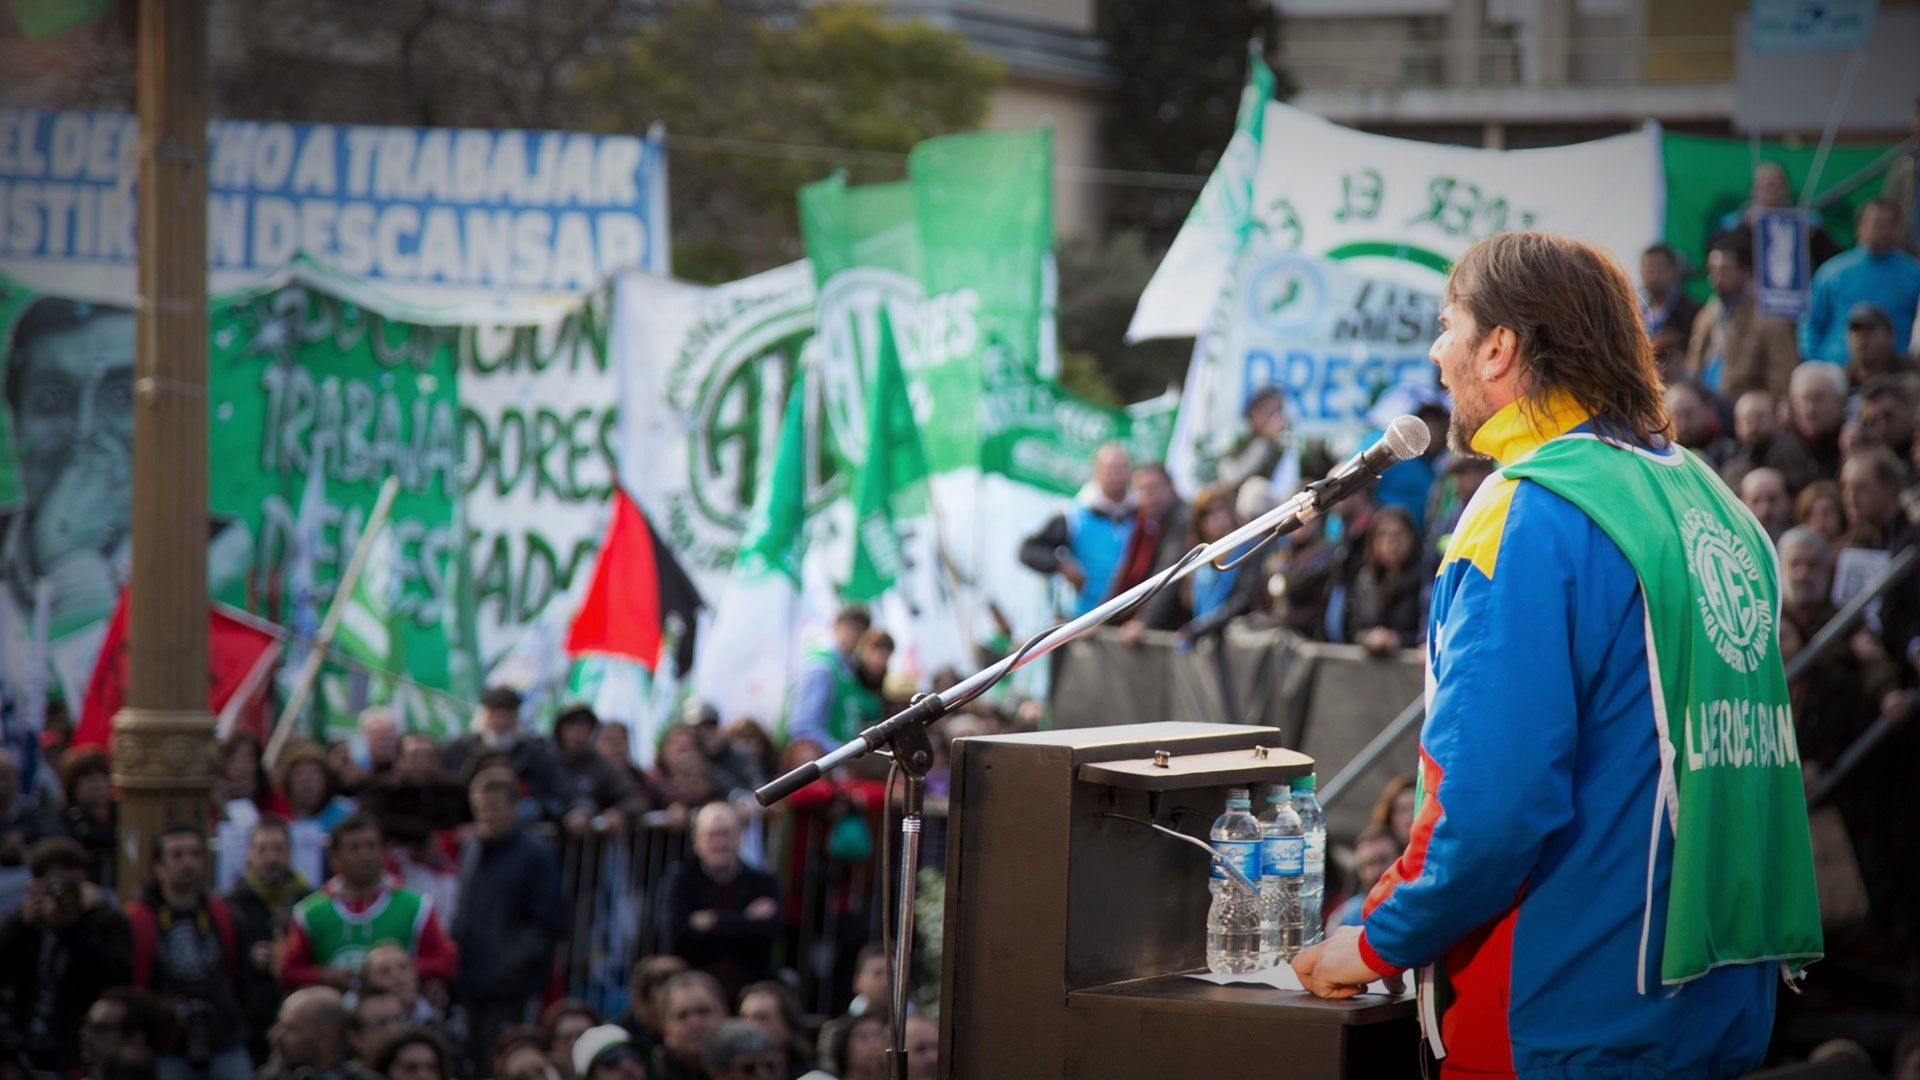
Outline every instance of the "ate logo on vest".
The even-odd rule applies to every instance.
[[[1682,515],[1682,534],[1686,549],[1687,565],[1697,585],[1697,603],[1707,636],[1717,654],[1738,673],[1755,672],[1767,651],[1774,615],[1763,598],[1766,594],[1761,569],[1749,548],[1731,529],[1700,510],[1690,508]]]

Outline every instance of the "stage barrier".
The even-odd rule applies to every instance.
[[[878,940],[880,902],[877,846],[860,859],[829,850],[829,839],[848,811],[842,805],[823,810],[778,810],[754,815],[743,844],[760,845],[751,860],[780,879],[785,927],[775,946],[774,966],[794,970],[803,1006],[818,1015],[832,1015],[849,994],[857,951],[870,940]],[[605,1016],[620,1015],[627,1007],[629,977],[636,960],[665,951],[665,934],[659,918],[660,888],[671,865],[692,856],[687,828],[656,811],[628,831],[559,841],[563,886],[569,913],[569,929],[559,974],[567,995],[588,1000]],[[937,871],[945,864],[945,805],[931,800],[926,817],[921,866]],[[868,834],[877,844],[882,834],[879,819],[868,817]],[[897,837],[889,836],[890,850],[897,858]]]
[[[1148,632],[1137,645],[1128,645],[1117,631],[1100,630],[1053,653],[1055,674],[1050,702],[1055,729],[1182,720],[1263,725],[1279,728],[1284,745],[1315,758],[1318,780],[1324,785],[1423,690],[1424,672],[1420,649],[1406,649],[1391,657],[1374,657],[1360,647],[1306,641],[1284,630],[1232,624],[1220,641],[1206,639],[1183,651],[1172,633]],[[1412,771],[1417,756],[1417,724],[1353,781],[1351,795],[1327,806],[1329,834],[1337,843],[1350,843],[1366,823],[1376,793],[1397,773]]]

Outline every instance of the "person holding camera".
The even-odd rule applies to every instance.
[[[176,824],[163,830],[153,844],[153,880],[138,899],[126,905],[132,933],[133,984],[173,999],[179,1032],[174,1049],[159,1059],[160,1080],[245,1080],[254,1074],[237,984],[243,963],[235,919],[223,900],[208,893],[208,851],[204,832],[196,825]]]
[[[80,1032],[88,1010],[105,989],[130,979],[129,931],[127,918],[107,901],[101,888],[86,881],[91,859],[83,847],[67,837],[50,837],[36,842],[26,853],[31,876],[22,908],[0,924],[0,1063],[0,1077],[26,1076],[25,1070],[66,1073],[80,1064]]]

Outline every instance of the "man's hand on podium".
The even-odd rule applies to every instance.
[[[1360,929],[1343,925],[1331,931],[1322,943],[1304,949],[1293,958],[1292,965],[1303,986],[1318,997],[1332,999],[1349,998],[1365,990],[1367,984],[1381,980],[1381,976],[1364,962],[1359,949]],[[1398,977],[1387,980],[1388,988],[1395,993],[1401,992]]]

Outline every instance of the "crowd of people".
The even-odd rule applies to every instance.
[[[16,866],[23,884],[0,898],[0,1078],[64,1076],[234,1079],[248,1077],[562,1080],[872,1078],[882,1075],[889,962],[876,946],[860,951],[837,1011],[810,1016],[775,950],[790,918],[790,896],[744,795],[778,766],[773,733],[748,718],[723,729],[712,708],[696,707],[661,736],[651,768],[636,767],[625,727],[577,706],[563,710],[546,736],[526,730],[517,693],[493,687],[476,710],[471,735],[443,743],[401,730],[384,708],[362,714],[357,737],[328,748],[295,742],[268,768],[256,737],[241,731],[216,749],[212,829],[177,823],[150,840],[151,879],[116,881],[121,829],[106,756],[99,748],[66,748],[56,722],[35,782],[24,783],[19,761],[0,753],[0,871]],[[567,996],[562,957],[577,929],[560,862],[569,845],[603,842],[640,827],[685,832],[690,853],[662,874],[647,910],[660,951],[637,961],[616,1016]],[[930,1017],[905,1018],[914,1077],[933,1076],[939,1038]],[[239,829],[244,861],[218,883],[215,844]],[[851,656],[871,629],[860,608],[842,614]],[[885,707],[880,685],[853,678],[862,711]],[[823,806],[856,797],[823,781],[807,796]],[[314,874],[302,872],[302,837],[319,838]],[[817,705],[865,716],[832,692]],[[797,706],[791,719],[803,727],[825,717]]]
[[[46,1076],[213,1078],[247,1077],[568,1080],[879,1077],[889,1033],[886,954],[867,942],[825,1016],[805,1009],[779,946],[794,918],[792,880],[808,852],[769,844],[748,790],[852,737],[917,691],[890,678],[894,641],[862,607],[847,607],[798,674],[785,718],[773,725],[695,705],[642,756],[627,725],[578,706],[562,709],[545,735],[527,729],[520,695],[499,686],[485,692],[468,735],[446,742],[403,731],[390,711],[368,709],[354,737],[331,747],[295,742],[269,764],[255,735],[241,731],[217,747],[211,829],[179,822],[148,838],[149,880],[118,881],[123,836],[106,753],[64,745],[65,725],[53,717],[30,783],[19,760],[0,752],[0,1080]],[[1735,213],[1707,246],[1708,302],[1689,300],[1678,255],[1658,244],[1641,257],[1645,325],[1663,370],[1673,438],[1714,465],[1776,542],[1782,570],[1781,646],[1789,663],[1898,551],[1920,539],[1920,364],[1912,343],[1920,280],[1898,204],[1876,198],[1858,212],[1855,248],[1842,252],[1818,231],[1810,305],[1798,321],[1766,314],[1756,304],[1750,215]],[[1493,466],[1446,450],[1447,404],[1437,392],[1409,402],[1433,432],[1429,449],[1264,553],[1224,570],[1207,565],[1130,615],[1119,632],[1134,645],[1154,630],[1191,644],[1247,618],[1386,658],[1423,644],[1429,588],[1453,527]],[[1920,574],[1889,587],[1844,644],[1795,669],[1791,684],[1802,769],[1811,792],[1878,716],[1903,727],[1840,787],[1835,799],[1862,895],[1856,916],[1895,954],[1911,954],[1920,903],[1920,806],[1903,797],[1920,675]],[[1167,469],[1104,446],[1072,505],[1020,545],[1020,561],[1057,582],[1063,611],[1081,614],[1230,531],[1335,465],[1321,446],[1291,437],[1283,392],[1269,387],[1250,396],[1243,433],[1184,501]],[[566,994],[561,958],[576,932],[560,865],[567,848],[645,826],[685,830],[691,850],[655,883],[653,954],[639,958],[615,1016]],[[1341,846],[1350,877],[1330,884],[1329,925],[1357,924],[1366,892],[1406,846],[1414,803],[1410,776],[1388,785],[1366,831]],[[859,771],[801,791],[792,810],[832,819],[833,858],[871,858],[884,782]],[[1043,706],[1031,700],[1006,711],[983,702],[941,725],[930,792],[940,798],[949,739],[1037,727]],[[912,1077],[934,1075],[939,1037],[928,1015],[903,1018]],[[1783,172],[1764,165],[1755,174],[1752,207],[1790,205]],[[240,835],[245,856],[218,881],[215,841]]]

